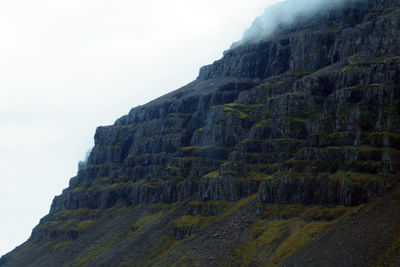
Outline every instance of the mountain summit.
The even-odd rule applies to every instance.
[[[400,0],[343,0],[337,5],[311,12],[299,12],[290,20],[280,23],[271,31],[258,19],[242,40],[225,53],[222,59],[202,68],[196,80],[179,89],[132,110],[109,127],[97,127],[94,146],[86,162],[81,164],[77,175],[70,180],[69,187],[53,200],[50,211],[33,230],[30,239],[0,259],[0,266],[329,266],[396,266],[400,264],[400,121]]]

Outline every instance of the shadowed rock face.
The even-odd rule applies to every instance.
[[[33,231],[29,242],[43,242],[47,240],[76,240],[90,233],[91,224],[105,218],[104,211],[118,207],[133,207],[144,204],[161,203],[185,206],[187,202],[210,203],[221,201],[237,201],[250,196],[256,196],[254,202],[263,203],[353,206],[368,202],[375,196],[389,191],[398,180],[400,167],[400,1],[350,1],[341,8],[322,12],[314,16],[301,18],[293,25],[287,25],[268,38],[257,42],[248,42],[226,52],[222,59],[202,68],[197,80],[148,104],[134,108],[110,126],[96,128],[95,145],[87,161],[60,196],[54,198],[50,212]],[[188,212],[193,218],[185,218],[171,226],[176,239],[183,239],[201,231],[199,210],[209,210],[203,216],[217,216],[219,211],[214,206],[197,204]],[[64,232],[50,223],[68,218],[60,215],[70,211],[76,216]],[[7,256],[2,261],[7,264]]]

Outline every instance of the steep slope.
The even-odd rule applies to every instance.
[[[397,189],[400,169],[400,1],[346,1],[343,7],[300,18],[294,24],[283,26],[272,35],[242,44],[226,52],[222,59],[202,68],[197,80],[173,92],[132,110],[110,126],[97,128],[95,136],[95,145],[86,163],[82,164],[76,177],[72,178],[69,187],[53,200],[50,212],[33,231],[30,240],[0,259],[0,266],[133,266],[214,265],[251,266],[358,266],[399,264],[400,199]]]

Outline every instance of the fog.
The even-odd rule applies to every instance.
[[[309,16],[324,10],[342,5],[346,0],[291,0],[287,0],[266,8],[263,15],[259,17],[255,20],[250,28],[246,30],[241,40],[233,45],[236,46],[244,42],[251,41],[256,41],[265,38],[274,33],[275,30],[282,26],[289,25],[295,22],[296,19],[300,16]],[[346,1],[354,1],[352,0],[348,0]]]

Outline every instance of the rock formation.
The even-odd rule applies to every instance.
[[[33,231],[28,241],[1,259],[1,266],[110,266],[152,266],[171,266],[175,264],[210,266],[221,265],[244,266],[365,266],[387,262],[400,264],[398,236],[390,236],[400,228],[400,223],[382,218],[382,225],[388,229],[379,240],[372,229],[364,228],[370,237],[358,241],[343,239],[344,246],[355,256],[351,257],[330,243],[333,237],[332,231],[339,231],[353,218],[360,218],[360,226],[367,225],[381,216],[399,216],[400,210],[395,208],[400,168],[400,1],[363,0],[355,1],[349,0],[341,7],[297,18],[296,23],[281,26],[273,35],[245,42],[225,52],[222,59],[201,68],[198,79],[143,106],[138,106],[109,126],[97,127],[94,146],[87,161],[60,196],[54,198],[50,211]],[[322,260],[323,253],[313,253],[312,246],[316,251],[325,247],[332,252]],[[382,196],[389,199],[386,208],[380,209],[378,203],[384,203]],[[371,248],[366,254],[359,243]]]

